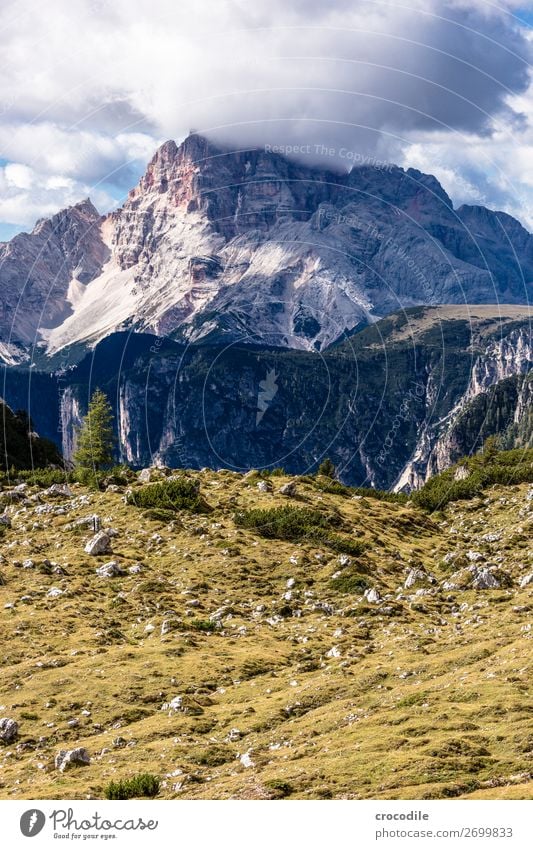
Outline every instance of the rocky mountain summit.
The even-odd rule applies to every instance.
[[[529,544],[533,520],[532,484],[490,486],[470,500],[452,502],[431,515],[403,497],[351,490],[326,477],[179,471],[154,467],[109,477],[99,492],[47,472],[1,477],[0,501],[4,514],[0,568],[1,638],[0,733],[0,797],[12,799],[129,798],[125,793],[173,798],[377,798],[381,799],[532,798],[530,675],[526,661],[532,633],[533,562]]]
[[[90,345],[120,329],[146,331],[187,341],[231,341],[305,349],[323,349],[349,332],[400,308],[421,304],[530,303],[533,287],[533,237],[512,217],[480,207],[455,208],[435,177],[393,166],[353,168],[348,174],[307,166],[266,150],[227,150],[194,133],[178,146],[170,140],[157,151],[140,182],[120,209],[101,218],[89,201],[68,209],[0,247],[0,329],[4,362],[15,363],[30,357],[32,345],[50,354],[75,345]]]

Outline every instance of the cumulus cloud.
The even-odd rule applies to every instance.
[[[112,204],[124,195],[163,138],[182,138],[191,127],[235,146],[278,144],[322,144],[439,171],[455,199],[469,199],[478,191],[487,200],[520,206],[512,196],[515,165],[506,161],[502,150],[517,150],[516,163],[529,153],[532,101],[530,83],[531,38],[520,18],[520,3],[449,0],[406,0],[402,4],[381,0],[334,0],[331,4],[310,0],[179,0],[48,0],[45,6],[37,0],[19,0],[4,9],[0,45],[5,62],[0,82],[0,158],[32,170],[33,182],[10,189],[12,200],[0,208],[2,217],[14,213],[27,224],[38,208],[43,213],[56,203],[67,203],[76,191],[104,194]]]
[[[40,218],[53,215],[60,209],[73,204],[90,195],[97,208],[110,209],[117,203],[112,194],[106,190],[95,186],[91,186],[64,176],[47,176],[39,173],[25,165],[18,163],[9,163],[0,169],[0,221],[19,226],[18,230],[30,228]]]

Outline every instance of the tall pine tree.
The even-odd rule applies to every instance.
[[[113,464],[113,449],[115,441],[112,424],[113,417],[111,407],[105,394],[100,389],[96,389],[92,396],[87,414],[77,432],[76,450],[73,457],[75,465],[83,469],[90,469],[98,471]]]

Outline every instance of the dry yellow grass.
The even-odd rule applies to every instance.
[[[232,517],[235,509],[288,504],[277,490],[288,478],[273,478],[274,493],[259,493],[255,481],[227,472],[194,473],[213,512],[204,516],[180,512],[170,525],[124,503],[122,492],[95,493],[74,484],[72,498],[52,502],[68,509],[64,515],[36,514],[33,506],[11,506],[12,526],[3,536],[0,596],[1,682],[0,713],[19,722],[19,741],[0,748],[0,795],[4,798],[100,798],[107,782],[149,771],[162,779],[160,798],[399,798],[532,798],[531,585],[520,589],[517,579],[533,570],[529,547],[533,502],[526,499],[527,486],[491,490],[484,501],[450,505],[445,514],[430,518],[413,507],[319,492],[311,480],[298,482],[297,506],[340,510],[349,536],[366,541],[367,551],[343,568],[336,553],[315,543],[267,540],[250,531],[236,528]],[[454,568],[443,556],[470,548],[502,566],[514,580],[511,588],[461,591],[441,589]],[[94,512],[117,531],[112,555],[90,556],[83,551],[90,532],[64,526]],[[331,576],[362,575],[384,600],[371,605],[356,592],[341,592]],[[60,772],[52,766],[57,750],[85,746],[91,757],[91,766]],[[438,591],[416,596],[402,585],[412,567],[422,566],[439,580]],[[140,561],[143,571],[116,578],[98,578],[95,567],[113,559],[126,569]],[[219,630],[203,631],[212,613],[225,607]],[[184,710],[162,710],[162,704],[182,695]],[[64,576],[42,567],[45,558],[64,568]],[[36,563],[32,570],[12,565],[29,557]],[[501,532],[501,540],[481,541],[488,531]],[[56,597],[46,595],[53,586],[64,592]],[[173,630],[160,633],[163,621]]]

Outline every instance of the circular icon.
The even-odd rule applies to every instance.
[[[44,813],[37,809],[30,809],[22,814],[20,821],[20,828],[23,835],[27,837],[33,837],[40,833],[44,826],[46,821],[46,817]]]

